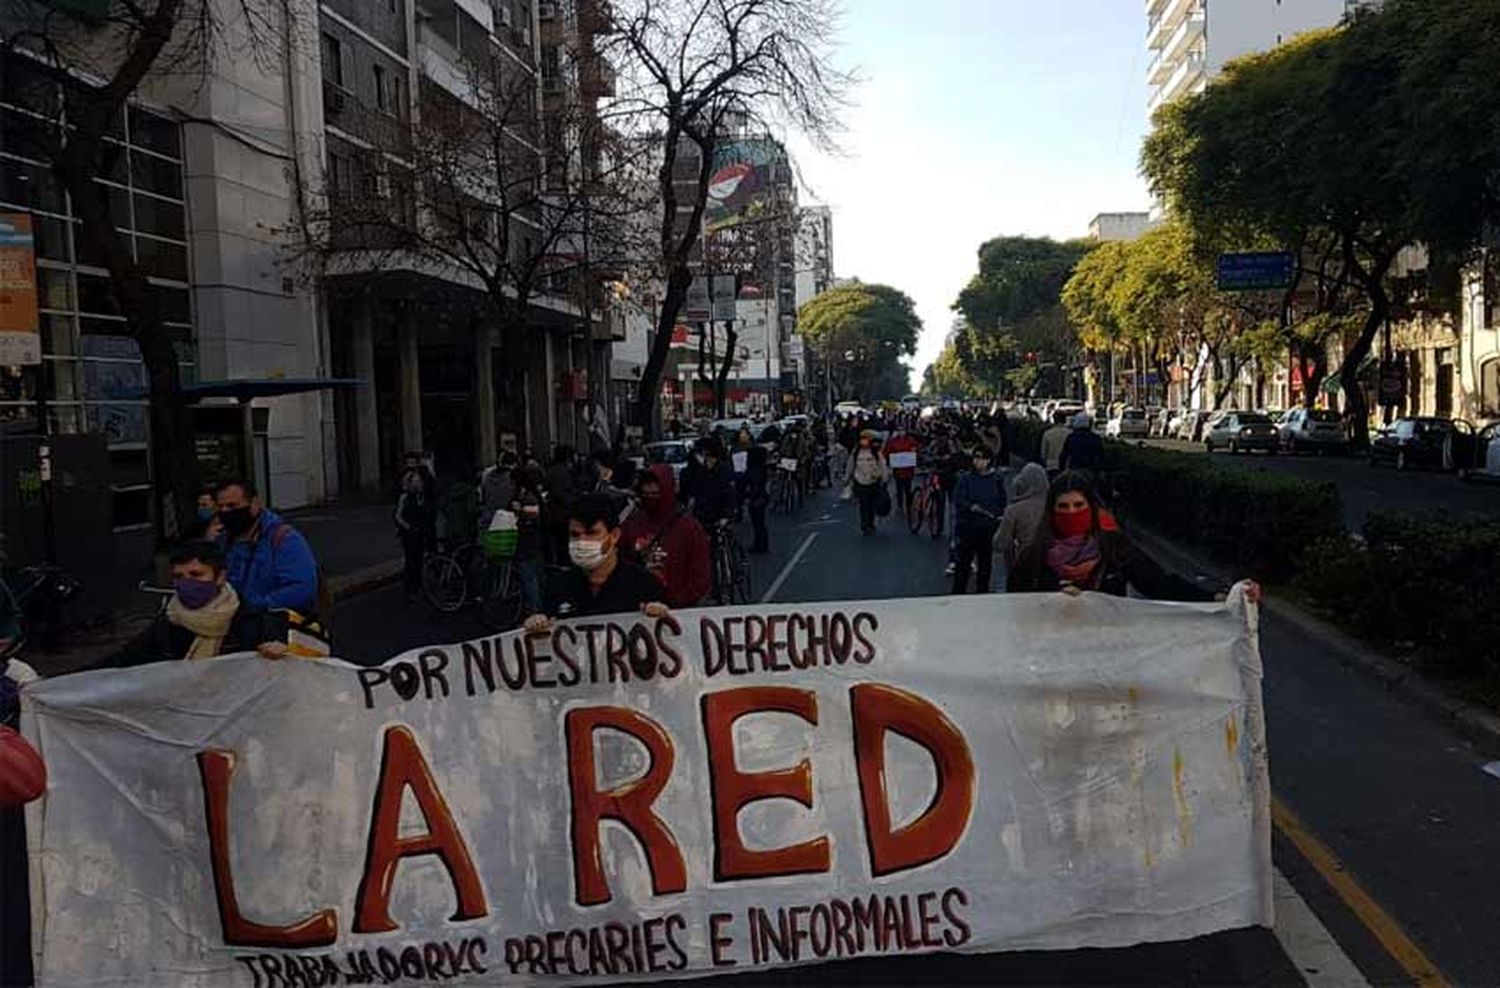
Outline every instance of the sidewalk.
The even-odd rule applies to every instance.
[[[288,511],[282,516],[307,537],[336,601],[398,581],[402,566],[400,547],[394,534],[393,504],[360,502],[312,507]],[[49,653],[30,648],[23,658],[43,675],[59,675],[96,662],[116,650],[148,624],[160,605],[160,598],[139,592],[136,579],[116,574],[112,608],[106,621],[64,629],[59,649]]]

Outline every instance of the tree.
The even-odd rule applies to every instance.
[[[0,58],[25,64],[27,72],[14,74],[21,90],[7,93],[8,101],[29,107],[38,116],[12,132],[26,155],[44,161],[72,203],[78,233],[107,270],[113,302],[124,319],[119,331],[137,343],[149,382],[151,459],[159,541],[172,541],[193,516],[197,482],[192,420],[181,386],[179,342],[165,324],[158,297],[126,237],[116,232],[108,187],[94,181],[95,176],[110,173],[121,152],[109,140],[129,99],[146,83],[170,77],[190,79],[207,68],[216,52],[231,45],[245,57],[259,57],[275,23],[254,0],[234,4],[204,0],[111,0],[94,5],[98,10],[73,14],[63,5],[32,0],[12,0],[0,16]]]
[[[880,284],[854,282],[825,291],[805,304],[799,312],[799,323],[804,340],[820,354],[838,395],[867,402],[900,397],[907,391],[908,374],[901,358],[914,355],[922,325],[911,299],[899,290]]]
[[[1064,285],[1092,245],[1084,241],[1057,242],[1048,238],[1001,237],[985,242],[978,251],[979,269],[952,306],[965,318],[966,330],[953,339],[956,355],[969,377],[995,392],[1020,382],[1030,387],[1035,383],[1040,365],[1047,362],[1061,367],[1075,362],[1079,351],[1077,336],[1062,311],[1059,300]]]
[[[1346,280],[1363,293],[1367,306],[1362,326],[1346,351],[1339,371],[1354,439],[1362,443],[1368,435],[1368,406],[1359,376],[1377,333],[1392,315],[1392,301],[1387,280],[1399,251],[1416,236],[1413,191],[1403,168],[1397,94],[1401,47],[1412,40],[1381,36],[1378,16],[1356,20],[1351,27],[1304,34],[1273,51],[1232,62],[1206,92],[1169,104],[1158,112],[1143,152],[1143,168],[1152,186],[1205,242],[1224,243],[1269,238],[1294,250],[1311,243],[1327,243]]]
[[[831,66],[837,12],[833,0],[618,0],[614,3],[617,32],[611,49],[620,71],[619,94],[610,107],[609,119],[628,133],[650,140],[660,155],[654,186],[654,275],[663,287],[652,345],[636,391],[633,416],[638,425],[650,425],[671,340],[691,285],[717,152],[743,122],[767,132],[776,120],[809,136],[815,144],[828,145],[837,125],[836,116],[851,77]]]

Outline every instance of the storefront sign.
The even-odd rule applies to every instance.
[[[50,985],[324,985],[358,983],[565,984],[685,977],[877,955],[1107,947],[1187,938],[1271,921],[1269,798],[1254,613],[1236,596],[1228,606],[1172,605],[1099,596],[1034,595],[744,607],[564,622],[550,631],[415,649],[378,668],[244,657],[64,676],[27,687],[23,727],[48,761],[49,792],[29,815],[39,983]]]

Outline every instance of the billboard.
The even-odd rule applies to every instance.
[[[765,216],[775,207],[778,166],[785,168],[787,154],[778,143],[768,138],[745,138],[730,141],[715,151],[704,216],[705,231],[710,233]]]

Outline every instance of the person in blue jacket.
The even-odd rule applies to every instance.
[[[276,513],[263,507],[251,482],[237,479],[220,484],[217,491],[218,517],[222,527],[229,583],[245,603],[262,610],[290,609],[304,615],[312,614],[317,610],[318,572],[314,555],[304,536]]]
[[[1002,476],[995,470],[991,453],[988,447],[982,444],[975,448],[971,459],[972,469],[960,475],[953,493],[957,555],[952,590],[955,595],[968,593],[970,571],[976,570],[975,593],[990,593],[993,557],[992,541],[1005,509],[1006,495]]]

